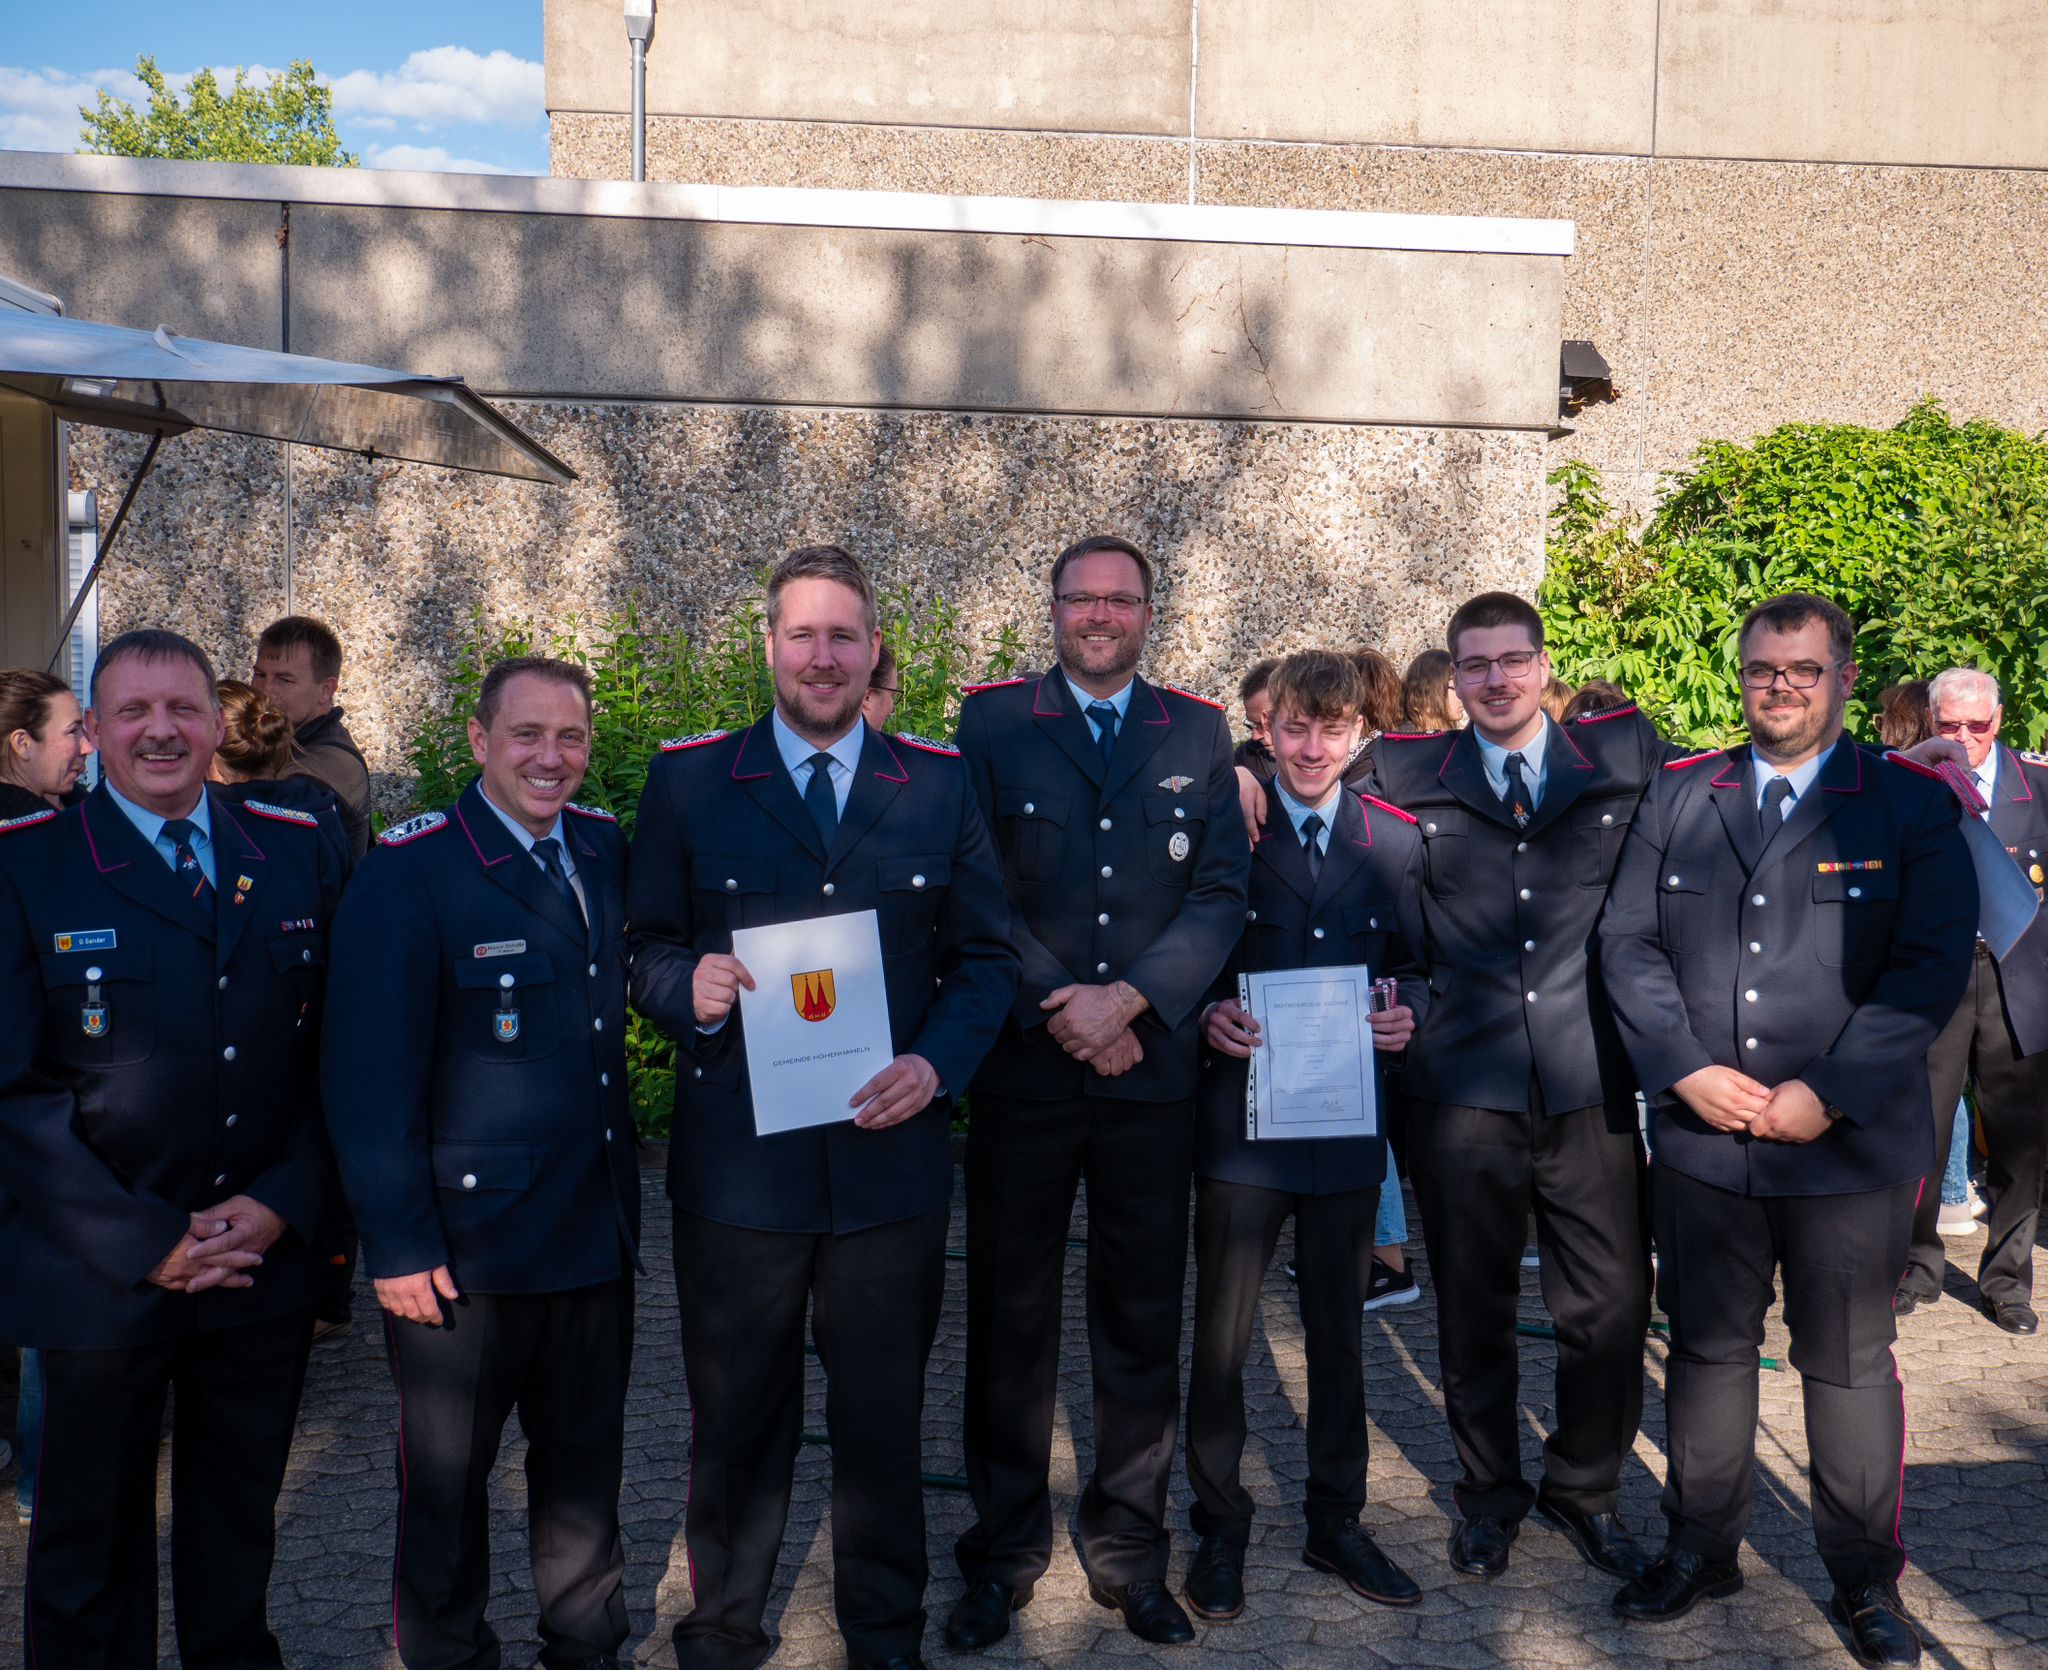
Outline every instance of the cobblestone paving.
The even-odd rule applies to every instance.
[[[1246,1667],[1679,1665],[1714,1661],[1716,1667],[1852,1664],[1824,1611],[1827,1581],[1810,1544],[1798,1375],[1764,1372],[1756,1518],[1743,1557],[1747,1590],[1663,1629],[1621,1625],[1606,1607],[1614,1584],[1586,1570],[1558,1537],[1532,1523],[1516,1545],[1511,1571],[1491,1584],[1454,1575],[1443,1559],[1453,1458],[1442,1420],[1426,1266],[1424,1303],[1364,1318],[1374,1448],[1368,1528],[1425,1588],[1423,1603],[1399,1614],[1365,1604],[1299,1561],[1305,1370],[1291,1287],[1277,1260],[1246,1380],[1254,1424],[1245,1473],[1263,1510],[1248,1564],[1249,1607],[1238,1623],[1201,1630],[1200,1647]],[[1946,1300],[1906,1321],[1900,1348],[1911,1432],[1903,1532],[1912,1560],[1902,1587],[1941,1670],[2037,1670],[2048,1665],[2048,1336],[2012,1341],[1974,1312],[1974,1286],[1952,1265]],[[377,1328],[316,1351],[285,1498],[271,1614],[288,1665],[309,1670],[396,1666],[389,1635],[394,1403]],[[644,1174],[650,1241],[630,1406],[624,1518],[634,1632],[627,1663],[672,1667],[668,1629],[688,1605],[681,1531],[688,1425],[659,1177]],[[771,1626],[781,1637],[774,1670],[843,1664],[830,1606],[827,1451],[804,1449]],[[1088,1600],[1077,1560],[1064,1539],[1034,1602],[986,1661],[1004,1667],[1196,1661],[1189,1649],[1145,1649]],[[494,1482],[494,1617],[513,1667],[537,1653],[525,1559],[521,1450],[515,1427]],[[1077,1250],[1069,1263],[1065,1364],[1055,1446],[1056,1509],[1070,1511],[1091,1427]],[[927,1466],[957,1473],[964,1362],[958,1264],[929,1378]],[[1645,1353],[1651,1395],[1622,1504],[1631,1523],[1654,1534],[1663,1442],[1662,1345]],[[929,1491],[931,1661],[947,1665],[939,1627],[960,1586],[949,1548],[969,1516],[963,1494]],[[0,1515],[0,1662],[21,1662],[19,1594],[26,1534]],[[1529,1462],[1549,1414],[1550,1347],[1534,1338],[1522,1343]],[[1185,1531],[1187,1490],[1175,1474],[1176,1588],[1193,1542]],[[1543,1323],[1534,1270],[1524,1272],[1522,1319]],[[1980,1238],[1951,1242],[1953,1257],[1973,1268]],[[1786,1339],[1774,1314],[1766,1351],[1780,1356]],[[810,1426],[823,1427],[815,1373]],[[165,1595],[165,1666],[174,1665]]]

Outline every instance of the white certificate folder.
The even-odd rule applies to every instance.
[[[1257,1023],[1262,1044],[1250,1054],[1247,1091],[1247,1138],[1254,1141],[1380,1136],[1370,1014],[1371,974],[1365,965],[1254,973],[1239,976],[1239,1003]]]
[[[755,989],[740,991],[740,1008],[757,1135],[765,1135],[853,1119],[852,1095],[893,1061],[893,1053],[877,915],[870,910],[733,931],[734,953],[755,981]]]

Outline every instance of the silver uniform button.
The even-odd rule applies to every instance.
[[[215,1182],[215,1187],[226,1186],[228,1179],[228,1174],[221,1174],[216,1177]]]
[[[234,1128],[238,1123],[238,1115],[234,1114],[229,1114],[225,1119],[224,1123],[226,1128]]]
[[[1186,816],[1185,808],[1177,806],[1173,809],[1176,820],[1184,820]]]
[[[1522,853],[1528,851],[1528,843],[1525,841],[1519,841],[1515,849],[1517,853]]]
[[[1745,1048],[1752,1051],[1758,1048],[1758,1040],[1753,1037],[1744,1040]]]
[[[465,1173],[462,1179],[462,1186],[466,1189],[473,1189],[477,1187],[478,1179],[474,1173]]]
[[[1752,906],[1761,907],[1767,904],[1766,896],[1760,894],[1756,894],[1751,897],[1751,901]]]
[[[693,1078],[696,1080],[701,1080],[703,1076],[703,1070],[701,1066],[693,1068]]]
[[[1848,889],[1848,897],[1853,898],[1860,898],[1862,895],[1862,888],[1853,886]]]
[[[1257,913],[1255,909],[1247,909],[1246,916],[1247,921],[1257,921]]]
[[[515,985],[514,975],[507,973],[500,976],[499,981],[501,988],[509,990]]]
[[[1326,938],[1325,930],[1321,927],[1316,927],[1313,931],[1313,937],[1317,940],[1322,940]]]
[[[595,978],[598,973],[598,967],[595,963],[588,965],[588,973],[590,977]]]
[[[1744,995],[1745,1001],[1752,1003],[1758,1001],[1758,993],[1754,988],[1745,990]]]
[[[1533,952],[1536,948],[1536,942],[1533,939],[1524,941],[1524,947],[1525,952]]]
[[[922,889],[926,884],[926,878],[921,874],[914,874],[912,878],[912,885],[913,889]]]
[[[223,1060],[231,1062],[236,1059],[237,1052],[235,1046],[229,1045],[223,1049]]]
[[[836,893],[836,884],[831,882],[826,882],[823,886],[822,891],[824,896],[831,897]]]
[[[1098,915],[1098,925],[1108,925],[1110,921],[1110,915],[1105,912]]]
[[[1532,896],[1531,889],[1524,888],[1519,891],[1519,898],[1524,901],[1530,900]]]
[[[737,892],[737,878],[728,877],[725,883],[725,890],[729,892]]]
[[[1428,822],[1423,825],[1425,834],[1435,834],[1438,830],[1438,825],[1434,822]]]
[[[1373,917],[1369,919],[1368,924],[1369,928],[1377,929],[1377,918]]]
[[[312,957],[310,950],[302,950],[302,961],[306,963],[311,963]]]
[[[90,966],[85,971],[85,979],[89,982],[95,982],[103,979],[103,970],[97,966]]]
[[[1103,865],[1100,870],[1100,876],[1106,879],[1113,877],[1113,867],[1109,865]]]
[[[594,1030],[601,1032],[603,1029],[603,1022],[601,1017],[596,1017],[593,1022]]]
[[[611,1129],[607,1128],[605,1132],[605,1140],[610,1143],[613,1139],[613,1133]]]
[[[1676,875],[1667,876],[1667,887],[1675,888],[1680,885],[1681,878]]]
[[[1751,954],[1760,954],[1762,950],[1761,942],[1749,942],[1748,949]]]
[[[1109,831],[1112,827],[1112,820],[1108,817],[1104,817],[1099,820],[1099,828],[1104,831]]]
[[[1025,814],[1029,815],[1035,813],[1035,803],[1027,801],[1024,804],[1022,809]]]
[[[608,1071],[600,1074],[600,1080],[601,1086],[608,1087],[609,1083]]]
[[[1607,813],[1602,815],[1600,822],[1603,827],[1612,827],[1614,820],[1613,814]]]
[[[1527,1002],[1533,1004],[1538,1000],[1538,993],[1532,990],[1525,994]]]
[[[1096,972],[1099,974],[1106,974],[1110,966],[1105,962],[1099,962],[1096,966]]]
[[[223,990],[227,989],[228,983],[228,977],[224,975],[218,978],[217,986],[219,990]]]

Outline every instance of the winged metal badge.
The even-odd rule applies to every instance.
[[[1174,775],[1161,780],[1157,786],[1177,794],[1193,784],[1194,778],[1182,775]]]

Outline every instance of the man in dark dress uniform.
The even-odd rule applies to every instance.
[[[967,694],[958,735],[977,796],[996,833],[1024,981],[975,1087],[966,1166],[969,1269],[965,1453],[977,1519],[955,1550],[969,1587],[948,1622],[955,1650],[979,1650],[1002,1636],[1049,1562],[1052,1534],[1048,1471],[1058,1369],[1062,1272],[1077,1186],[1087,1179],[1089,1342],[1094,1373],[1095,1466],[1079,1504],[1080,1545],[1093,1596],[1148,1642],[1188,1641],[1193,1628],[1165,1585],[1170,1539],[1163,1519],[1180,1414],[1178,1357],[1185,1268],[1198,1007],[1242,929],[1249,851],[1237,805],[1229,729],[1215,704],[1135,676],[1152,618],[1152,564],[1128,541],[1100,536],[1068,548],[1052,567],[1056,669]]]
[[[337,924],[323,1066],[330,1131],[382,1307],[400,1404],[396,1646],[409,1670],[496,1665],[501,1647],[485,1616],[490,1584],[487,1483],[506,1420],[516,1408],[527,1442],[528,1519],[543,1662],[551,1670],[611,1668],[628,1629],[618,1515],[640,1195],[626,1080],[625,843],[611,814],[572,803],[589,763],[591,709],[587,674],[574,664],[520,657],[487,673],[468,732],[481,775],[454,804],[389,828],[356,874]]]
[[[2048,1140],[2048,911],[2043,911],[2002,960],[1979,938],[1963,999],[1929,1056],[1936,1145],[1928,1184],[1916,1209],[1912,1253],[1894,1303],[1899,1316],[1939,1298],[1946,1259],[1937,1225],[1940,1203],[1939,1179],[1949,1154],[1959,1097],[1966,1082],[1976,1087],[1976,1116],[1987,1159],[1988,1237],[1977,1269],[1984,1311],[2006,1332],[2027,1336],[2039,1328],[2032,1302],[2032,1269]],[[1955,739],[1967,753],[1967,767],[1989,809],[1982,815],[1996,838],[2038,891],[2048,876],[2048,760],[2007,750],[1998,740],[2002,709],[1997,681],[1973,669],[1951,668],[1931,682],[1928,701],[1937,734]]]
[[[1424,954],[1433,997],[1404,1065],[1409,1157],[1435,1280],[1445,1408],[1462,1468],[1449,1559],[1456,1570],[1489,1578],[1507,1568],[1511,1543],[1531,1505],[1599,1571],[1627,1577],[1648,1561],[1616,1513],[1622,1464],[1631,1452],[1641,1415],[1650,1267],[1643,1217],[1644,1162],[1631,1075],[1600,988],[1593,940],[1600,908],[1639,796],[1670,750],[1632,705],[1561,727],[1539,705],[1550,675],[1539,614],[1520,597],[1488,592],[1453,613],[1446,638],[1470,728],[1446,734],[1383,736],[1375,749],[1375,792],[1418,817],[1424,846]],[[1515,1321],[1527,1224],[1534,1209],[1543,1295],[1557,1329],[1556,1412],[1538,1489],[1523,1480]]]
[[[1244,932],[1206,1008],[1195,1161],[1197,1288],[1187,1418],[1187,1460],[1199,1544],[1184,1590],[1190,1608],[1209,1622],[1228,1621],[1241,1613],[1253,1502],[1239,1475],[1246,1434],[1243,1371],[1260,1290],[1283,1225],[1291,1215],[1308,1367],[1306,1564],[1335,1574],[1364,1597],[1395,1606],[1414,1603],[1421,1591],[1357,1523],[1366,1498],[1369,1453],[1359,1321],[1370,1281],[1379,1192],[1387,1170],[1386,1087],[1375,1066],[1382,1128],[1371,1136],[1252,1142],[1246,1135],[1248,1061],[1264,1044],[1236,996],[1240,973],[1363,964],[1375,976],[1401,980],[1400,1004],[1369,1016],[1375,1049],[1401,1051],[1427,1003],[1427,984],[1413,948],[1421,942],[1421,844],[1410,814],[1345,792],[1340,776],[1358,738],[1364,683],[1349,656],[1312,650],[1285,658],[1271,674],[1271,734],[1277,762],[1267,836],[1254,847]]]
[[[0,1337],[42,1348],[47,1399],[25,1587],[30,1662],[72,1670],[128,1670],[157,1663],[157,1462],[166,1397],[172,1397],[172,1585],[179,1659],[192,1670],[237,1670],[283,1662],[265,1619],[276,1510],[303,1380],[317,1270],[308,1244],[330,1177],[318,1112],[315,1053],[329,928],[342,883],[339,858],[310,814],[253,799],[234,806],[204,784],[222,729],[211,667],[198,647],[170,632],[140,631],[114,638],[96,664],[91,722],[105,778],[79,807],[20,815],[0,825],[0,1318]]]
[[[685,1523],[695,1605],[674,1631],[683,1670],[748,1670],[774,1649],[763,1623],[787,1516],[804,1403],[806,1307],[828,1387],[826,1424],[833,1451],[832,1543],[837,1620],[855,1670],[911,1670],[920,1665],[927,1569],[921,1476],[923,1375],[940,1313],[953,1171],[949,1135],[951,1100],[971,1079],[1013,998],[1018,974],[993,849],[962,764],[951,747],[871,730],[860,716],[879,645],[873,583],[853,556],[830,545],[793,552],[769,579],[766,622],[776,706],[750,729],[669,744],[652,765],[639,812],[630,891],[633,1004],[680,1045],[669,1178],[685,1371],[693,1407],[691,1478]],[[895,1059],[822,1124],[757,1136],[740,988],[758,989],[733,950],[732,930],[872,910],[878,918]]]
[[[1600,931],[1603,971],[1615,1014],[1651,1106],[1659,1296],[1671,1323],[1666,1549],[1616,1596],[1624,1617],[1663,1621],[1742,1586],[1737,1557],[1753,1494],[1759,1344],[1777,1273],[1782,1275],[1792,1365],[1802,1375],[1816,1540],[1835,1589],[1830,1609],[1863,1664],[1914,1665],[1921,1648],[1898,1595],[1904,1420],[1891,1302],[1932,1146],[1926,1058],[1968,980],[1978,892],[1953,798],[1927,768],[1863,751],[1842,735],[1842,708],[1855,679],[1853,624],[1832,602],[1796,593],[1752,609],[1738,640],[1748,745],[1673,764],[1650,789],[1633,822]]]

